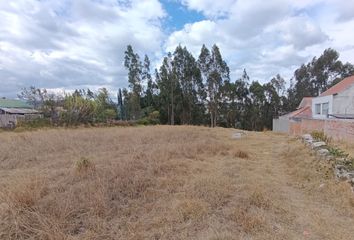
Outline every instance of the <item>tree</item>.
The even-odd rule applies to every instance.
[[[279,96],[284,95],[286,89],[285,85],[286,83],[285,79],[280,76],[280,74],[277,74],[276,76],[272,78],[270,82],[277,92],[277,93]]]
[[[304,64],[294,72],[294,81],[296,82],[292,84],[290,89],[288,90],[289,100],[292,110],[297,107],[303,98],[304,97],[315,97],[327,90],[327,89],[340,81],[344,78],[350,76],[354,74],[354,66],[349,63],[343,64],[339,59],[339,53],[334,50],[329,48],[324,51],[322,55],[318,58],[314,57],[310,63]]]
[[[262,85],[257,81],[251,83],[249,90],[250,94],[250,100],[248,108],[249,110],[249,120],[251,124],[250,126],[250,130],[255,130],[260,131],[258,130],[263,130],[264,125],[263,120],[263,112],[266,98],[264,89]]]
[[[183,48],[179,45],[176,49],[173,55],[173,71],[180,87],[179,95],[180,95],[177,99],[181,101],[176,105],[180,106],[181,110],[179,113],[179,118],[182,124],[188,124],[197,123],[200,117],[202,109],[201,106],[203,106],[202,102],[202,98],[200,95],[203,89],[203,85],[199,68],[195,59],[192,54],[188,51],[186,47]]]
[[[173,63],[172,54],[168,52],[168,55],[163,59],[163,63],[157,76],[157,82],[160,93],[160,102],[162,109],[162,113],[166,116],[167,114],[167,120],[168,124],[173,125],[175,124],[175,120],[176,98],[180,89],[176,75],[173,68]]]
[[[134,119],[138,119],[140,116],[140,100],[142,92],[142,64],[141,62],[138,54],[134,53],[133,49],[131,45],[127,45],[127,49],[125,52],[125,59],[124,64],[128,71],[128,76],[129,88],[130,88],[132,92],[132,96],[129,98],[129,102],[128,102],[130,110],[131,116]]]
[[[109,94],[106,88],[100,88],[97,95],[95,98],[95,115],[96,121],[101,122],[107,122],[108,120],[112,120],[116,118],[117,116],[117,110],[116,106],[113,102],[109,96]]]
[[[124,120],[125,115],[124,113],[124,109],[123,100],[122,91],[120,87],[117,94],[118,106],[117,104],[118,114],[118,119],[120,120]]]
[[[147,55],[145,55],[142,73],[142,78],[144,82],[145,82],[147,86],[145,94],[144,104],[144,107],[153,107],[154,103],[153,101],[153,97],[155,85],[153,82],[150,72],[150,61]]]
[[[30,88],[22,88],[22,90],[18,96],[20,99],[24,100],[34,108],[37,109],[41,109],[39,108],[43,107],[44,103],[48,96],[47,95],[47,90],[45,89],[36,88],[35,86],[31,86]]]
[[[219,106],[221,103],[221,94],[220,90],[225,80],[229,80],[229,69],[226,63],[222,58],[219,48],[214,44],[211,52],[203,45],[199,56],[198,63],[202,78],[205,83],[206,88],[208,108],[210,116],[210,123],[211,127],[215,127],[217,123],[218,114],[219,110]]]

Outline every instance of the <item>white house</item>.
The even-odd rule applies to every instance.
[[[312,98],[312,117],[315,119],[340,118],[349,119],[354,119],[354,76],[346,78],[326,91],[322,93],[319,97]]]

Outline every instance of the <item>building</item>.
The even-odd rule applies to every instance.
[[[324,131],[325,134],[336,139],[340,139],[349,140],[354,142],[354,75],[344,79],[340,82],[321,94],[317,97],[305,97],[295,111],[279,117],[278,119],[273,119],[273,131],[277,132],[281,132],[298,135],[315,131]]]
[[[15,126],[18,122],[19,121],[23,120],[24,121],[42,117],[41,113],[39,111],[35,110],[28,104],[24,102],[19,100],[7,99],[0,99],[0,127],[4,128],[10,128]]]
[[[346,78],[326,91],[321,94],[320,96],[313,99],[312,107],[313,113],[312,117],[316,119],[338,118],[343,119],[354,119],[354,76]]]

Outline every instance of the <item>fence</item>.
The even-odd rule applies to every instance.
[[[0,126],[1,128],[14,127],[17,123],[17,117],[19,116],[15,115],[0,114]]]
[[[296,121],[290,120],[290,124],[289,133],[295,135],[301,135],[306,133],[310,133],[313,131],[323,131],[327,136],[331,137],[336,140],[344,140],[354,142],[354,120],[334,119],[318,120],[320,119],[301,119],[300,121]]]

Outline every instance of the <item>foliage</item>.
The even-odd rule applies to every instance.
[[[142,62],[138,53],[134,51],[132,46],[128,45],[125,52],[124,65],[128,72],[128,88],[119,88],[117,95],[117,104],[111,100],[110,95],[106,89],[100,89],[96,92],[81,89],[64,96],[47,92],[47,90],[33,87],[22,89],[19,97],[27,101],[42,112],[46,118],[50,118],[51,123],[57,125],[70,125],[89,124],[100,125],[117,120],[136,122],[140,124],[181,124],[218,126],[260,131],[267,129],[272,129],[272,119],[295,110],[304,96],[316,96],[346,77],[354,74],[354,66],[349,63],[342,63],[339,59],[339,55],[334,49],[326,49],[320,57],[315,57],[308,63],[302,65],[294,72],[294,76],[290,81],[290,87],[286,90],[286,80],[278,74],[265,83],[252,79],[244,68],[241,77],[235,80],[230,79],[230,70],[218,46],[214,44],[209,50],[204,44],[196,60],[193,55],[186,47],[178,45],[173,53],[167,53],[158,69],[151,73],[151,65],[149,57],[145,55]],[[314,133],[320,140],[331,141],[327,137],[320,133]]]
[[[312,130],[311,135],[314,139],[318,141],[322,141],[328,143],[329,143],[333,140],[325,134],[324,131],[313,131]]]
[[[310,63],[304,64],[294,72],[294,78],[295,82],[293,82],[288,90],[289,104],[289,110],[294,110],[298,106],[301,101],[303,97],[315,97],[343,79],[354,74],[354,66],[349,63],[343,63],[339,60],[339,56],[338,52],[330,48],[324,51],[322,55],[318,58],[314,57]]]
[[[328,150],[331,155],[335,157],[344,158],[346,158],[350,155],[346,153],[342,150],[338,148],[334,147],[328,147]]]
[[[146,117],[144,117],[138,120],[137,123],[137,124],[142,125],[155,125],[160,123],[160,119],[159,121],[160,115],[158,111],[154,111],[152,112]]]
[[[21,120],[19,121],[18,122],[16,127],[18,128],[25,129],[31,129],[38,128],[49,127],[51,126],[51,122],[50,119],[46,118],[36,118],[34,119],[22,121]]]

